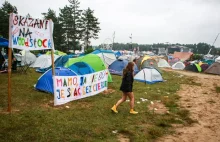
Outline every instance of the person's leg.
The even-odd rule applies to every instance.
[[[128,96],[130,100],[130,113],[133,114],[137,114],[139,112],[134,111],[134,96],[133,92],[129,92],[131,93],[128,93]]]
[[[122,97],[119,101],[118,99],[118,101],[115,106],[116,106],[116,108],[122,103],[125,101],[126,101],[127,96],[125,92],[123,92]]]
[[[125,101],[127,97],[126,93],[123,92],[122,97],[119,101],[118,99],[118,103],[117,101],[116,105],[114,105],[111,109],[113,112],[118,113],[117,108],[119,105]]]

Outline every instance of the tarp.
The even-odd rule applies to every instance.
[[[53,83],[52,74],[52,69],[49,70],[42,75],[38,80],[35,86],[36,89],[42,91],[50,93],[52,93],[53,95],[54,91]],[[55,68],[55,75],[58,76],[76,76],[77,74],[73,71],[69,69],[65,68],[61,68],[62,67],[58,68]]]
[[[95,72],[107,69],[104,62],[103,61],[98,55],[94,54],[88,54],[86,55],[81,57],[75,58],[71,58],[66,62],[65,67],[67,67],[67,68],[73,64],[77,62],[84,62],[90,65],[95,71]],[[112,82],[112,78],[110,72],[108,75],[108,82]]]
[[[0,47],[8,47],[8,40],[4,38],[0,38]]]
[[[159,71],[158,72],[155,68],[151,67],[146,67],[148,68],[145,68],[138,72],[134,77],[134,79],[138,81],[143,82],[150,84],[152,84],[158,82],[162,82],[163,80],[163,79]]]
[[[178,58],[182,61],[185,61],[190,59],[193,54],[192,52],[174,52],[173,56],[174,58]]]
[[[122,75],[123,73],[123,69],[127,66],[128,62],[127,60],[121,60],[119,59],[115,61],[108,67],[110,68],[108,68],[111,74]],[[135,65],[134,72],[135,74],[138,73],[139,70],[138,69],[136,63]]]
[[[72,70],[79,75],[81,75],[93,73],[95,72],[93,68],[88,64],[84,62],[77,62],[73,64],[69,67],[68,68]]]

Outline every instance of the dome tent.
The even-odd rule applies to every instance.
[[[67,67],[79,75],[81,75],[93,73],[95,72],[91,66],[84,62],[77,62],[73,64],[69,67]]]
[[[123,69],[127,66],[128,62],[127,60],[123,60],[119,59],[115,61],[108,67],[110,68],[108,68],[111,74],[122,75],[123,71]],[[138,69],[136,63],[135,66],[134,72],[135,74],[138,73],[139,70]]]
[[[86,55],[81,57],[75,58],[71,58],[66,62],[65,67],[67,67],[67,68],[73,64],[77,62],[84,62],[90,65],[95,71],[95,72],[103,70],[107,69],[106,68],[105,64],[99,56],[94,54],[88,54]],[[108,73],[108,82],[112,82],[112,78],[110,73]]]
[[[51,66],[52,64],[51,59],[51,55],[42,55],[40,56],[36,59],[36,60],[31,66],[31,67],[38,68],[47,68]],[[58,55],[54,55],[54,61],[56,61],[56,60],[59,56]]]
[[[181,61],[177,62],[176,63],[172,65],[172,69],[178,70],[182,70],[186,67],[185,66]]]
[[[42,75],[41,75],[37,82],[35,86],[36,89],[42,91],[50,93],[52,93],[53,95],[54,91],[53,83],[52,74],[52,69],[51,69],[47,71]],[[58,67],[60,68],[55,68],[55,75],[58,76],[76,76],[77,74],[71,70],[66,68]]]
[[[171,68],[171,67],[168,62],[164,59],[162,59],[160,58],[158,63],[158,67],[165,68]]]
[[[144,82],[150,84],[152,84],[158,82],[162,82],[163,80],[163,79],[159,71],[152,67],[147,67],[145,68],[140,71],[134,76],[134,80],[141,81],[139,82]]]
[[[220,63],[218,62],[213,63],[210,67],[209,65],[209,68],[205,70],[205,73],[212,74],[220,75]]]

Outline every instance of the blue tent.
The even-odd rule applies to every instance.
[[[122,75],[123,71],[123,69],[127,66],[128,62],[127,60],[123,60],[119,59],[115,61],[108,67],[110,68],[108,68],[111,74]],[[135,74],[139,72],[137,71],[139,71],[137,66],[135,63],[135,71],[134,69]]]
[[[8,40],[4,38],[0,38],[0,47],[8,47]]]
[[[65,63],[70,59],[68,58],[73,58],[74,55],[63,55],[65,56],[61,56],[58,58],[57,59],[54,64],[55,64],[55,67],[64,67]]]
[[[67,67],[75,72],[80,75],[89,74],[95,72],[93,68],[88,64],[84,62],[77,62],[73,64],[69,67]]]
[[[52,73],[52,69],[51,69],[46,72],[39,78],[35,87],[36,89],[42,91],[50,93],[52,93],[53,95],[54,91],[53,84]],[[58,76],[76,76],[77,74],[71,70],[67,68],[63,68],[61,67],[59,68],[55,68],[55,75]]]
[[[115,53],[116,58],[120,57],[122,55],[121,52],[119,52],[119,51]]]

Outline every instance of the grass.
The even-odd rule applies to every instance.
[[[216,89],[216,93],[220,93],[220,87],[217,86]]]
[[[140,113],[137,115],[129,115],[129,103],[125,102],[118,109],[119,113],[115,114],[111,113],[110,109],[122,95],[119,89],[121,78],[120,76],[112,76],[114,83],[109,83],[109,88],[116,90],[114,93],[106,95],[101,94],[91,97],[74,101],[58,107],[52,107],[53,95],[41,92],[35,90],[33,86],[41,74],[37,73],[33,70],[29,70],[27,74],[12,73],[12,108],[13,112],[10,114],[5,113],[7,109],[7,74],[0,74],[0,137],[0,141],[55,141],[92,142],[94,141],[99,142],[103,141],[108,142],[117,141],[118,139],[117,134],[111,132],[117,130],[117,133],[119,133],[127,135],[131,141],[151,141],[163,135],[173,133],[172,124],[190,124],[194,122],[189,117],[189,112],[185,110],[181,110],[177,104],[179,97],[176,93],[179,89],[181,84],[186,84],[189,80],[184,77],[181,78],[175,77],[177,74],[170,72],[164,72],[163,77],[166,82],[158,83],[150,85],[134,81],[134,90],[136,102],[143,98],[148,99],[148,102],[142,102],[139,104],[135,103],[135,109]],[[149,105],[151,100],[161,100],[169,108],[170,114],[156,114],[149,111],[147,106]],[[169,100],[163,100],[164,96],[168,96]],[[69,108],[64,107],[69,105]]]

